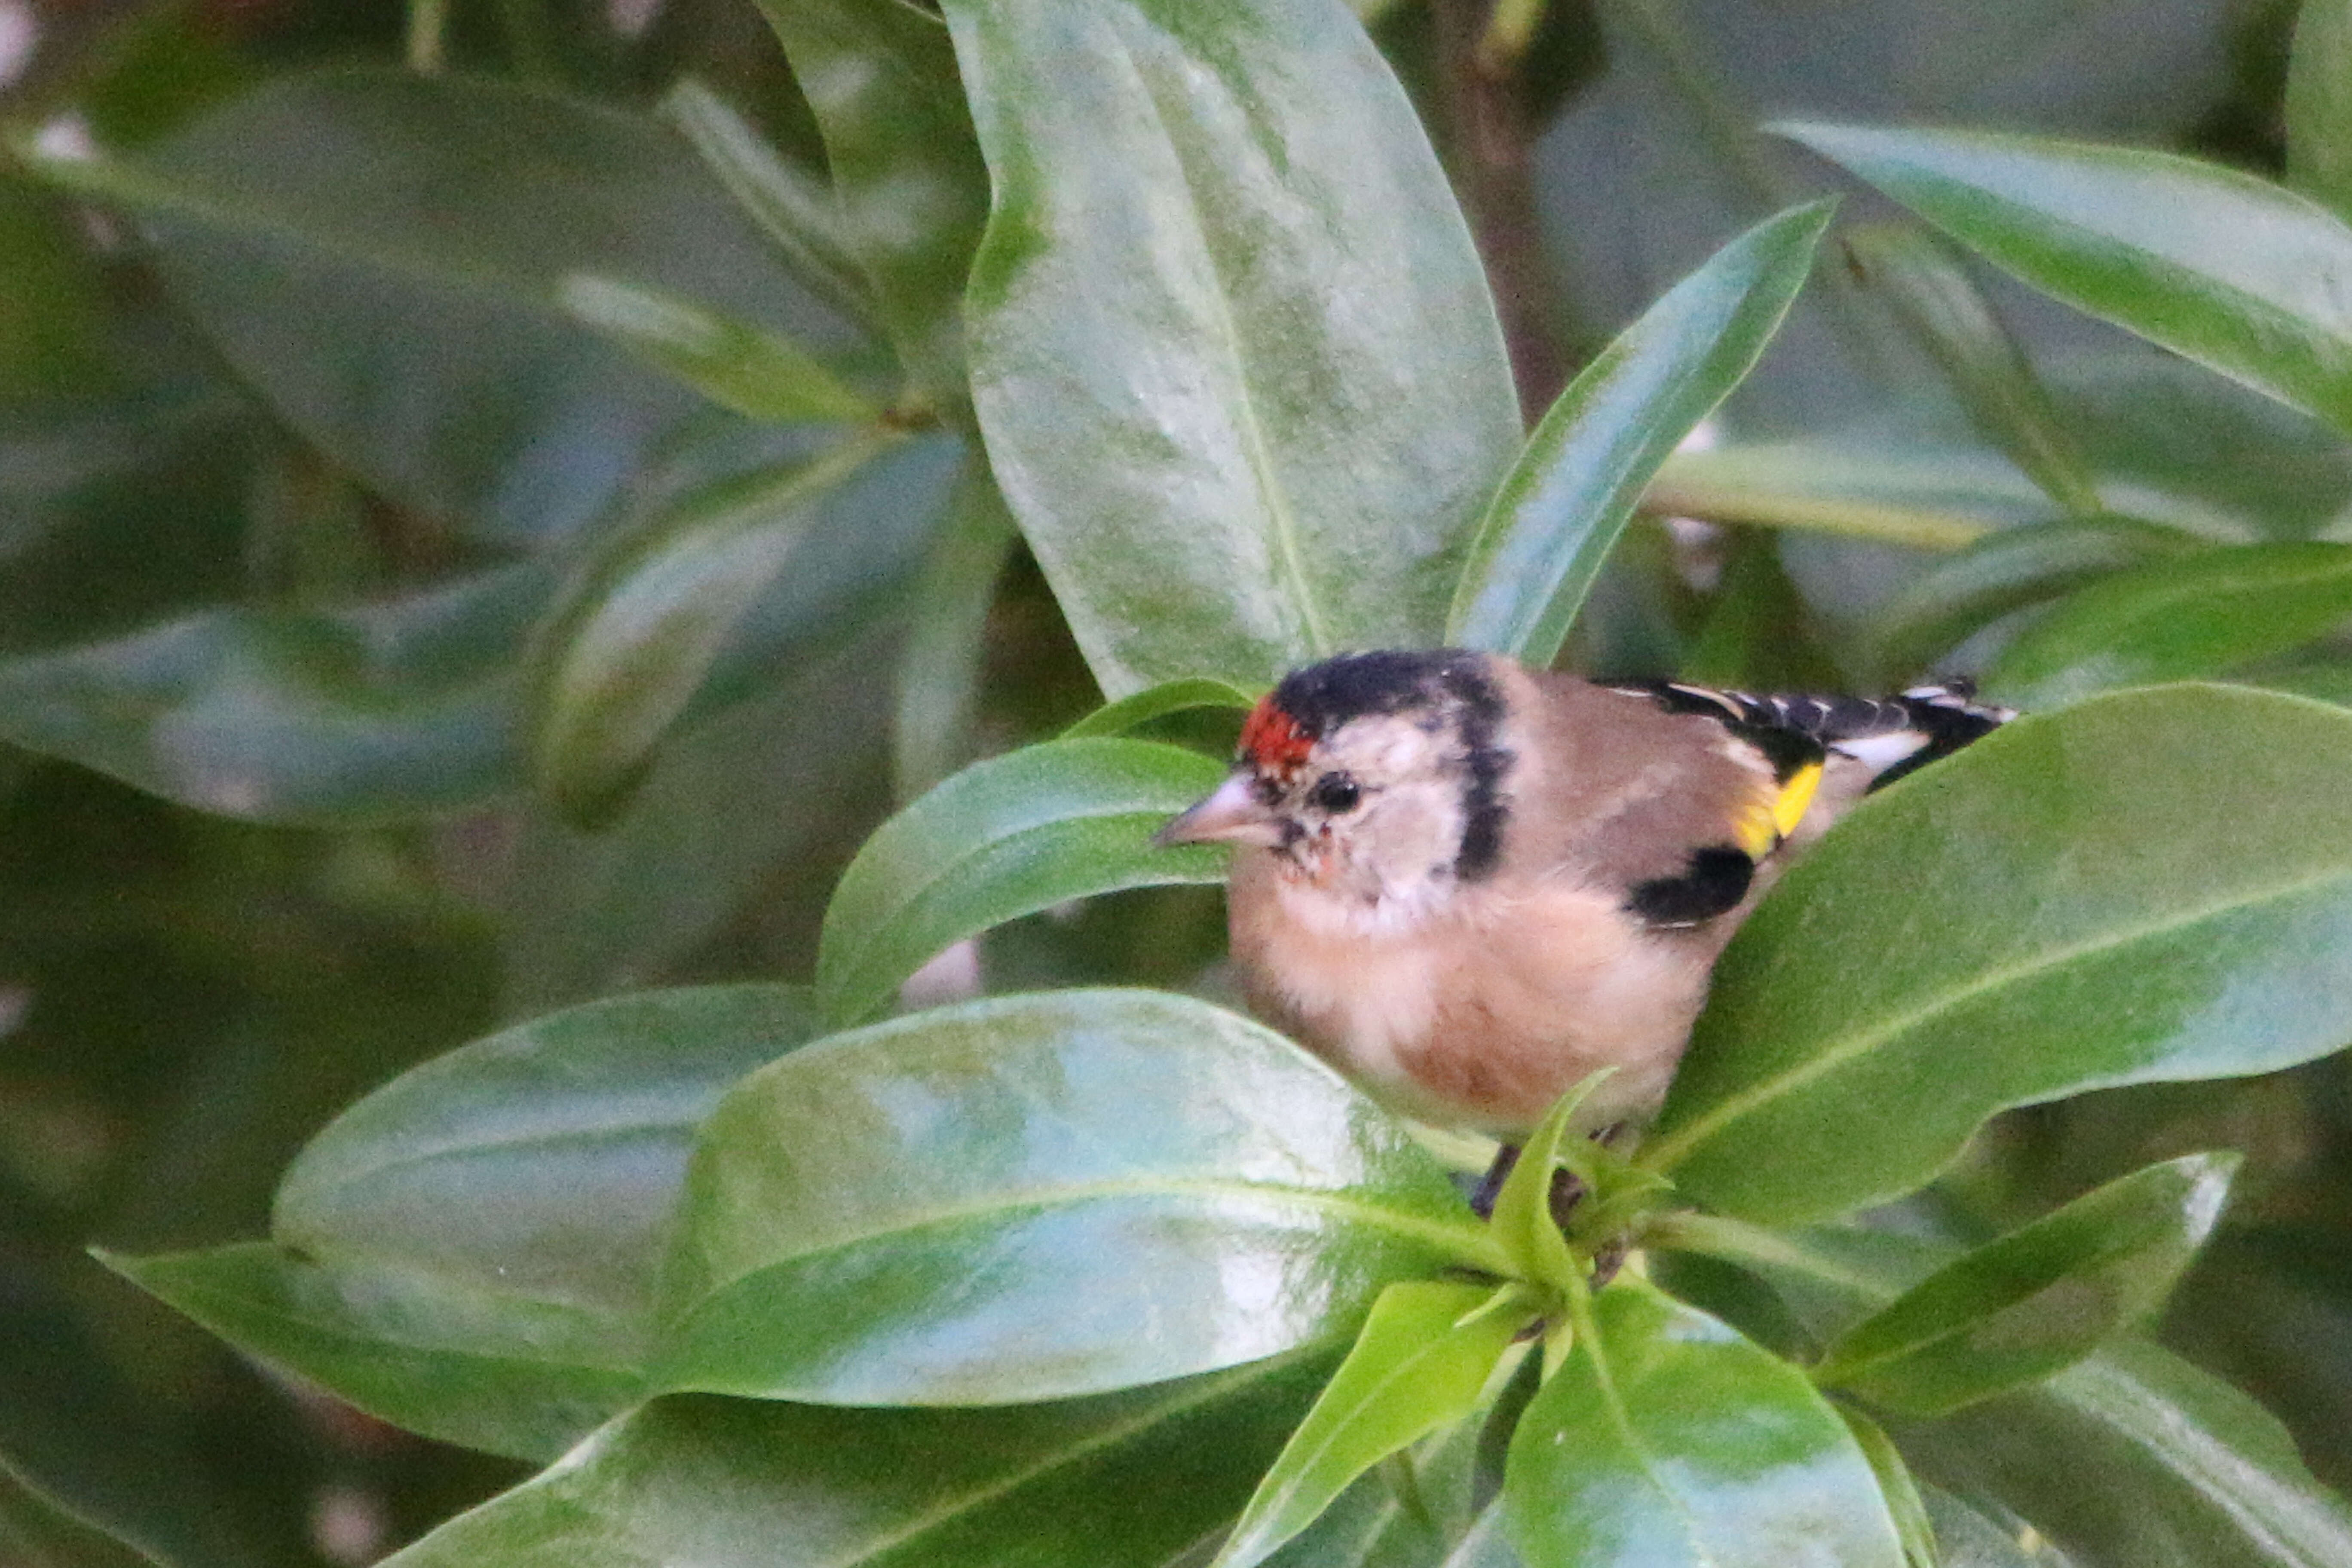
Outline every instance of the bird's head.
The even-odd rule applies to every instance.
[[[1511,757],[1502,743],[1506,702],[1489,658],[1459,650],[1375,652],[1343,656],[1293,672],[1250,712],[1232,772],[1222,786],[1160,830],[1160,844],[1225,842],[1276,854],[1286,877],[1365,901],[1419,904],[1441,889],[1489,875],[1499,853],[1506,809],[1503,784]]]

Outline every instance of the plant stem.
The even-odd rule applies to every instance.
[[[424,75],[438,74],[444,63],[448,14],[448,0],[408,0],[405,60],[412,70]]]

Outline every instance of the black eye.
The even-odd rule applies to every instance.
[[[1338,815],[1351,811],[1360,803],[1361,793],[1359,785],[1343,774],[1334,773],[1323,776],[1314,787],[1311,796],[1315,805],[1328,814]]]

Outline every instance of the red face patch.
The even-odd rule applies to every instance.
[[[1288,773],[1303,764],[1312,749],[1313,741],[1290,714],[1279,708],[1270,697],[1262,700],[1250,713],[1241,731],[1240,749],[1261,771],[1276,775]]]

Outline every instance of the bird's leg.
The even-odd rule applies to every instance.
[[[1469,1206],[1480,1220],[1491,1220],[1495,1205],[1520,1154],[1519,1147],[1507,1142],[1500,1145],[1491,1165],[1470,1195]]]

